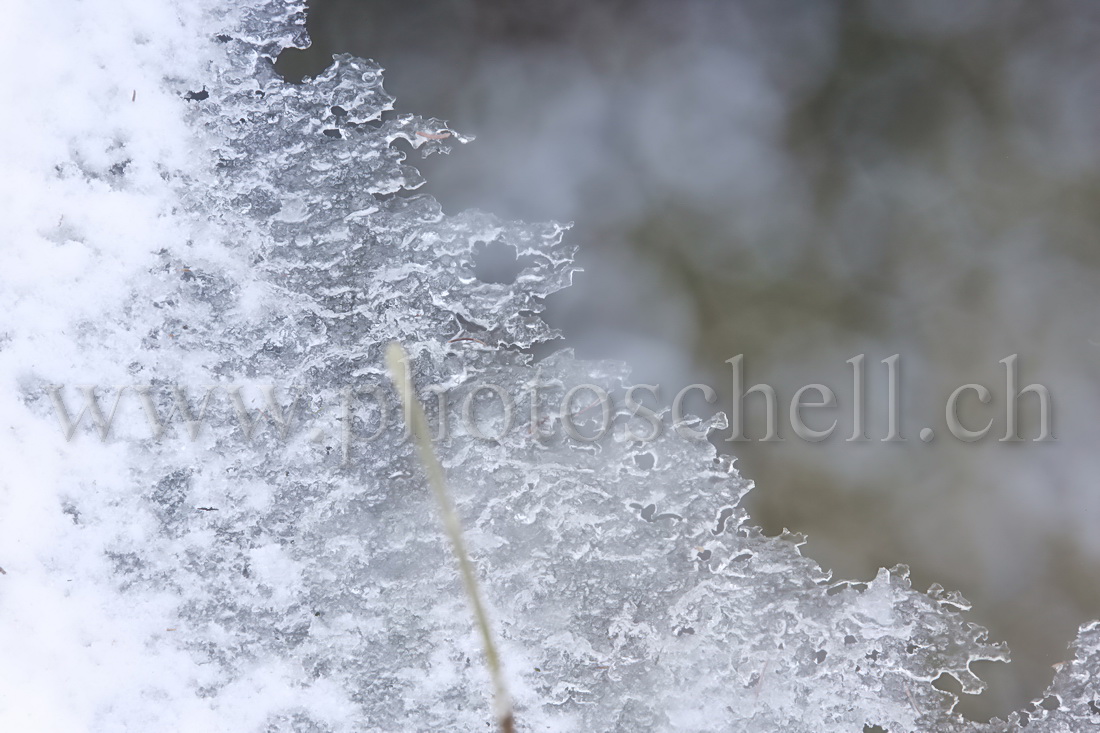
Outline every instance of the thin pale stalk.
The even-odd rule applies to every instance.
[[[408,367],[408,357],[401,345],[395,342],[387,347],[386,358],[391,377],[405,407],[405,416],[408,427],[417,448],[440,512],[445,531],[458,562],[463,585],[481,636],[486,661],[493,687],[495,712],[501,733],[514,733],[514,718],[511,699],[508,693],[500,663],[500,659],[482,597],[474,566],[465,547],[461,525],[446,487],[444,470],[433,449],[427,419],[422,406],[412,388]]]

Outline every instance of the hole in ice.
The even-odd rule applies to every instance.
[[[274,64],[275,71],[288,83],[297,84],[303,82],[306,78],[315,77],[325,71],[333,62],[331,51],[323,47],[323,35],[314,34],[314,40],[311,46],[305,49],[293,48],[286,48],[279,54]]]
[[[655,504],[650,504],[643,507],[642,505],[632,502],[631,507],[636,509],[640,509],[640,517],[648,522],[652,522],[656,509]]]
[[[655,464],[655,457],[650,453],[642,453],[634,455],[634,460],[638,467],[645,471],[647,471],[653,468]]]
[[[648,522],[655,522],[666,519],[682,519],[682,516],[672,513],[666,513],[656,514],[656,505],[651,503],[643,507],[640,503],[630,503],[631,508],[639,509],[641,518]]]
[[[943,691],[951,693],[957,697],[962,694],[962,687],[960,682],[952,675],[946,672],[940,674],[932,683],[935,688]]]
[[[515,282],[521,271],[536,264],[533,257],[518,257],[514,247],[500,242],[494,242],[489,244],[479,246],[474,254],[474,274],[477,279],[485,283],[510,284]]]
[[[734,510],[730,506],[721,510],[720,514],[717,520],[717,525],[713,533],[716,535],[721,534],[725,529],[727,521],[733,516]]]

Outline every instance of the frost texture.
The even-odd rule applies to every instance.
[[[620,407],[614,431],[596,442],[567,439],[554,413],[565,388],[594,383],[621,400],[629,376],[619,364],[577,362],[565,351],[535,364],[522,349],[555,336],[538,316],[543,298],[570,283],[572,254],[559,225],[516,225],[479,212],[447,217],[430,197],[405,195],[422,181],[394,143],[399,139],[426,153],[466,140],[439,121],[394,113],[376,64],[342,55],[322,76],[295,87],[277,78],[270,61],[284,46],[305,44],[301,6],[261,3],[225,14],[205,94],[191,94],[192,122],[206,141],[204,173],[178,182],[182,214],[193,223],[187,243],[159,251],[159,264],[128,295],[132,320],[143,329],[140,354],[121,353],[178,440],[148,441],[132,449],[133,485],[112,495],[75,491],[67,510],[83,526],[95,528],[114,567],[117,594],[135,599],[169,592],[178,599],[174,640],[200,664],[190,688],[212,710],[231,711],[246,698],[260,712],[250,723],[257,731],[484,731],[489,720],[487,683],[463,593],[412,448],[396,428],[367,443],[382,417],[367,398],[345,414],[346,390],[386,384],[381,350],[394,339],[411,351],[417,386],[440,384],[463,396],[479,383],[500,385],[516,398],[516,415],[530,415],[533,384],[540,384],[538,435],[524,424],[491,442],[467,433],[457,404],[439,448],[500,635],[521,731],[861,731],[866,724],[890,731],[1077,731],[1097,728],[1100,627],[1088,626],[1037,710],[1003,723],[970,724],[951,712],[955,698],[931,685],[943,672],[956,677],[968,693],[983,689],[972,662],[1007,659],[1007,651],[963,617],[967,602],[940,589],[917,593],[900,566],[864,583],[836,582],[799,551],[799,537],[767,538],[749,525],[739,502],[750,485],[708,445],[667,431],[655,442],[639,443],[624,432],[649,430]],[[194,453],[178,450],[186,426],[172,419],[174,383],[232,385],[235,380],[291,385],[300,390],[294,417],[321,428],[280,433],[276,406],[255,412],[255,430],[212,408]],[[479,245],[510,244],[529,264],[512,284],[481,283],[472,264]],[[499,404],[484,393],[472,403],[484,426],[500,418]],[[90,326],[89,344],[110,340],[113,325]],[[590,431],[600,415],[582,410],[577,427]],[[277,397],[286,417],[293,399],[285,389]]]

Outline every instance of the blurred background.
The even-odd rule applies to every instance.
[[[449,155],[414,161],[446,211],[480,208],[512,219],[572,221],[584,274],[548,303],[550,319],[581,358],[625,359],[639,383],[660,384],[664,401],[693,381],[717,388],[719,402],[696,411],[730,410],[732,357],[743,353],[747,383],[768,382],[779,394],[780,442],[763,442],[762,399],[748,397],[747,443],[716,442],[759,487],[749,496],[752,516],[771,534],[786,528],[810,535],[804,551],[841,577],[867,579],[880,566],[908,563],[918,588],[934,582],[962,591],[975,606],[970,617],[1010,644],[1015,662],[977,669],[992,687],[962,706],[973,719],[1005,714],[1041,694],[1081,622],[1100,617],[1100,438],[1100,242],[1100,4],[1089,0],[740,0],[725,2],[694,0],[314,0],[309,13],[313,48],[284,52],[277,66],[290,81],[318,73],[341,51],[381,62],[399,111],[438,117],[478,139]],[[812,445],[793,436],[786,410],[796,389],[822,382],[837,392],[839,425],[833,437]],[[1019,354],[1020,386],[1041,382],[1052,394],[1055,442],[1038,442],[1038,399],[1020,398],[1022,443],[1005,443],[1005,357]],[[943,407],[955,387],[980,382],[993,392],[989,406],[965,397],[962,418],[973,429],[995,420],[986,439],[965,444],[947,435]],[[881,442],[887,433],[883,359],[900,353],[902,442]],[[866,353],[868,442],[851,442],[851,358]],[[509,267],[488,253],[485,278]],[[937,431],[931,443],[917,438],[924,426]],[[833,415],[806,419],[826,427]]]

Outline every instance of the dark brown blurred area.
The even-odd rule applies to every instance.
[[[1100,427],[1100,328],[1100,3],[999,0],[644,2],[490,0],[318,0],[310,11],[311,49],[285,51],[279,70],[292,81],[322,71],[333,53],[347,52],[381,62],[399,111],[439,117],[479,139],[450,155],[414,161],[447,211],[478,208],[512,218],[572,220],[585,274],[549,304],[549,318],[581,358],[619,358],[633,365],[637,382],[660,384],[665,401],[693,381],[714,385],[721,399],[705,409],[730,411],[731,375],[725,360],[744,353],[748,383],[767,382],[779,392],[780,422],[797,387],[822,382],[837,391],[839,426],[831,439],[811,445],[781,428],[782,442],[718,443],[759,486],[749,497],[754,520],[773,534],[787,527],[810,535],[806,552],[842,577],[869,578],[877,567],[907,562],[919,587],[935,582],[960,590],[975,604],[970,616],[1012,647],[1014,663],[978,669],[992,689],[962,704],[971,717],[1001,716],[1040,695],[1079,624],[1100,616]],[[1039,381],[1053,394],[1055,443],[1004,442],[1004,358],[1018,353],[1022,386]],[[962,420],[979,426],[994,417],[991,436],[972,444],[953,440],[943,426],[947,395],[967,383],[982,383],[995,395],[990,406],[967,401]],[[849,442],[850,358],[866,353],[870,442]],[[884,358],[901,354],[903,442],[885,444]],[[1036,402],[1026,396],[1020,401],[1023,437],[1038,435]],[[749,397],[749,437],[763,435],[759,400]],[[926,425],[937,432],[929,444],[916,437]]]

